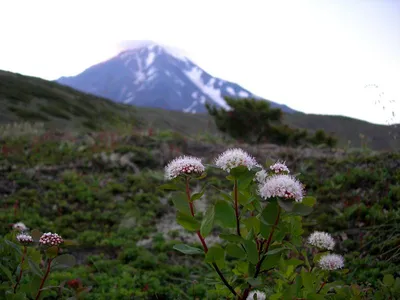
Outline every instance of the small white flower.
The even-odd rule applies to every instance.
[[[263,292],[255,290],[255,291],[250,292],[248,298],[247,296],[246,300],[251,300],[255,299],[260,300],[266,300],[266,294]],[[257,295],[256,296],[256,297],[253,296]]]
[[[47,232],[49,233],[43,233],[39,240],[39,242],[41,245],[50,246],[57,246],[63,243],[64,242],[62,238],[56,233]]]
[[[319,267],[324,270],[334,270],[339,269],[344,267],[344,259],[341,255],[333,254],[327,254],[329,255],[322,256],[318,262]]]
[[[265,170],[260,170],[262,171],[258,171],[255,175],[254,181],[258,182],[260,184],[264,183],[268,175],[267,171]]]
[[[165,179],[170,180],[184,174],[190,175],[191,174],[200,174],[204,173],[205,169],[204,165],[201,163],[201,159],[195,157],[187,156],[183,156],[176,158],[169,163],[165,168]]]
[[[292,199],[297,202],[301,202],[304,196],[304,192],[303,185],[296,179],[292,176],[288,175],[274,175],[267,178],[264,184],[260,186],[259,190],[259,194],[265,199],[275,197],[279,197],[287,199]]]
[[[230,149],[222,153],[215,161],[216,166],[228,172],[230,172],[230,170],[239,166],[244,166],[248,168],[250,171],[253,167],[257,167],[259,166],[255,159],[246,152],[241,149],[237,148],[233,149]]]
[[[286,174],[290,173],[290,171],[286,165],[285,162],[281,162],[279,161],[274,164],[270,166],[270,170],[274,173],[277,174]]]
[[[21,244],[28,245],[32,243],[33,243],[33,239],[30,235],[26,234],[18,234],[16,237],[17,241],[21,243]]]
[[[328,233],[324,232],[314,231],[309,237],[307,242],[311,245],[321,249],[332,250],[333,250],[334,246],[335,246],[335,242],[331,235]]]
[[[18,223],[13,224],[13,229],[17,230],[21,232],[26,231],[28,229],[25,224],[21,222],[16,222]]]

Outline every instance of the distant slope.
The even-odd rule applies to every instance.
[[[141,123],[148,127],[174,130],[183,134],[216,133],[217,129],[212,119],[206,114],[195,114],[151,108],[137,107],[115,103],[110,100],[86,94],[56,83],[33,77],[25,76],[9,72],[0,71],[0,123],[4,123],[28,121],[41,121],[51,128],[96,130],[105,129],[110,130],[119,124],[136,124]],[[400,128],[373,124],[363,121],[340,116],[309,115],[300,113],[284,114],[284,122],[292,126],[309,130],[323,129],[339,138],[341,145],[345,145],[349,139],[352,147],[361,147],[360,134],[364,134],[369,147],[378,150],[400,150]]]
[[[24,121],[33,121],[44,122],[50,126],[62,128],[98,129],[116,124],[119,122],[127,122],[131,123],[135,122],[136,110],[134,107],[115,103],[109,100],[80,92],[68,87],[63,86],[56,83],[38,78],[25,76],[0,70],[0,123],[4,123]]]

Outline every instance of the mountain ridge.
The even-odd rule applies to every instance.
[[[178,110],[189,113],[207,112],[204,106],[206,102],[228,109],[229,107],[224,100],[224,96],[243,98],[253,98],[270,102],[272,107],[280,108],[285,112],[292,113],[297,111],[285,105],[261,98],[238,84],[215,77],[211,75],[191,61],[188,57],[159,44],[148,42],[142,46],[131,49],[126,49],[110,59],[90,67],[77,75],[68,77],[63,76],[55,81],[61,84],[66,85],[81,91],[108,98],[116,102],[148,107],[154,107],[172,110]]]

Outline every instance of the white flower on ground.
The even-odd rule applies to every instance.
[[[21,222],[16,222],[18,223],[13,224],[13,229],[17,230],[21,232],[26,231],[28,229],[25,224]]]
[[[290,171],[286,165],[285,166],[285,162],[283,162],[277,161],[276,163],[270,166],[270,169],[273,173],[278,174],[286,174],[290,173]]]
[[[205,169],[204,165],[201,163],[201,159],[195,157],[187,156],[182,156],[177,158],[176,158],[169,163],[165,168],[165,179],[169,180],[173,179],[179,176],[184,174],[188,175],[195,174],[200,174],[204,173]]]
[[[344,259],[341,255],[333,254],[330,254],[322,256],[318,262],[319,267],[324,270],[334,270],[339,269],[344,267]]]
[[[267,171],[265,170],[260,170],[262,171],[258,171],[255,175],[254,181],[258,182],[260,184],[264,183],[268,175]]]
[[[18,234],[16,237],[17,241],[24,245],[28,245],[32,243],[33,243],[33,239],[30,235],[26,234]]]
[[[216,166],[228,172],[230,172],[230,170],[239,166],[244,166],[248,168],[250,171],[253,167],[257,167],[259,166],[254,157],[251,156],[246,152],[241,149],[237,148],[233,148],[235,149],[230,149],[222,153],[215,161]]]
[[[266,300],[266,294],[263,292],[255,290],[255,291],[250,292],[248,298],[247,296],[246,300],[251,300],[255,299],[260,300]],[[256,298],[255,296],[256,294]]]
[[[259,190],[259,194],[265,199],[275,197],[279,197],[287,199],[292,199],[297,202],[301,202],[304,196],[304,189],[302,184],[296,179],[292,176],[288,175],[274,175],[267,178],[264,184],[260,186]]]
[[[50,233],[45,233],[40,237],[39,242],[41,245],[50,246],[57,246],[63,243],[64,242],[62,238],[57,233],[53,233],[49,232]]]
[[[314,231],[309,237],[307,242],[311,245],[316,247],[320,249],[333,250],[334,246],[335,246],[335,242],[331,235],[328,233],[324,232]]]

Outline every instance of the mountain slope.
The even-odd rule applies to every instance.
[[[121,125],[130,126],[138,124],[156,129],[169,129],[185,135],[208,134],[216,134],[218,131],[212,119],[206,114],[189,114],[177,111],[166,111],[162,109],[139,107],[115,103],[107,99],[96,97],[53,82],[0,70],[0,124],[15,122],[38,121],[45,123],[46,127],[54,129],[91,130],[113,130]],[[340,116],[310,115],[299,113],[284,113],[284,123],[294,127],[310,130],[322,129],[338,137],[340,144],[345,146],[349,140],[352,147],[361,147],[361,142],[359,134],[364,134],[370,148],[377,150],[400,150],[400,126],[388,126],[372,124],[364,121]]]
[[[223,96],[240,97],[247,97],[260,98],[237,84],[213,77],[196,65],[186,57],[178,54],[163,46],[150,42],[143,42],[140,47],[125,51],[107,61],[93,66],[76,76],[59,78],[57,82],[74,88],[81,91],[108,98],[117,102],[139,106],[163,108],[170,110],[176,110],[193,113],[206,111],[204,104],[209,102],[220,107],[229,108],[225,101]],[[278,107],[287,112],[295,112],[291,108],[277,103],[271,102],[272,107]]]

